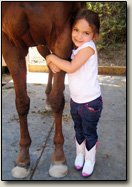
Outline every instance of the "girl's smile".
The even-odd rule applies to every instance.
[[[72,40],[75,46],[78,47],[79,47],[85,43],[93,39],[94,34],[91,27],[88,22],[84,19],[81,19],[77,21],[74,25],[72,29]]]

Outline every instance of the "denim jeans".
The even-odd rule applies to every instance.
[[[81,144],[85,139],[86,141],[86,146],[87,150],[90,150],[96,143],[98,139],[97,130],[97,126],[99,119],[101,115],[102,107],[103,105],[102,98],[100,95],[100,97],[94,100],[87,103],[80,104],[76,103],[71,99],[70,105],[71,107],[71,115],[74,122],[75,136],[78,143]]]

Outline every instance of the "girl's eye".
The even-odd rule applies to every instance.
[[[86,32],[85,35],[89,35],[90,34]]]
[[[76,32],[78,32],[78,30],[76,29],[73,30]]]

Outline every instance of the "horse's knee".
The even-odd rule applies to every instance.
[[[60,137],[60,135],[55,135],[54,138],[54,144],[58,146],[62,146],[64,143],[64,138],[62,133]]]
[[[18,114],[21,116],[27,115],[29,111],[30,105],[30,99],[27,95],[26,97],[18,98],[17,96],[16,101],[16,106]]]
[[[50,105],[51,105],[53,112],[58,113],[62,112],[64,108],[65,102],[64,95],[62,94],[58,95],[60,94],[56,95],[55,95],[51,93],[49,96]]]

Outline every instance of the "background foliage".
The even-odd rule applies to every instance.
[[[111,44],[115,45],[118,43],[120,43],[126,41],[126,12],[127,4],[125,1],[115,2],[98,2],[94,1],[96,2],[87,2],[87,8],[94,11],[99,14],[101,26],[100,24],[100,32],[101,40],[98,40],[97,42],[97,46],[98,50],[102,49],[106,47]]]

